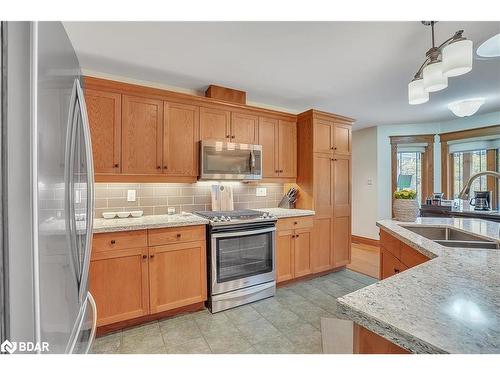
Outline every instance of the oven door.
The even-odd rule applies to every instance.
[[[262,179],[262,145],[228,143],[217,141],[207,140],[201,142],[201,148],[200,153],[201,157],[200,168],[200,179],[209,180],[253,180]]]
[[[275,235],[276,227],[272,227],[248,230],[240,230],[233,232],[225,232],[213,233],[211,237],[211,268],[212,286],[211,284],[212,295],[218,294],[268,282],[275,280]]]

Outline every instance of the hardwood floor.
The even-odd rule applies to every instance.
[[[346,267],[352,270],[379,279],[379,260],[380,252],[379,247],[363,244],[357,243],[353,243],[351,251],[351,263]]]

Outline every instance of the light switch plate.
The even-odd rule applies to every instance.
[[[127,201],[130,202],[135,202],[136,200],[136,190],[127,190]]]
[[[267,196],[267,188],[263,187],[257,188],[256,189],[256,196],[261,197]]]
[[[367,183],[369,185],[373,185],[373,181],[372,178],[368,178]]]

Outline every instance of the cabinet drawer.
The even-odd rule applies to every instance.
[[[425,262],[429,260],[429,258],[423,254],[403,243],[401,243],[401,260],[403,264],[410,268]]]
[[[116,250],[147,247],[147,237],[146,230],[138,230],[136,231],[117,232],[105,233],[98,233],[93,235],[92,250],[93,253],[112,250]]]
[[[279,219],[277,223],[277,229],[280,230],[288,230],[308,228],[312,228],[313,226],[313,216],[305,216],[301,217],[295,217],[289,218]]]
[[[201,225],[199,226],[178,227],[172,228],[150,229],[148,233],[148,238],[149,246],[155,246],[167,244],[188,242],[195,241],[205,241],[205,226]]]
[[[384,279],[392,276],[403,271],[409,269],[406,266],[389,252],[382,248],[380,258],[380,279]]]

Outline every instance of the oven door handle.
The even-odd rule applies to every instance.
[[[244,236],[253,235],[267,233],[275,232],[277,228],[273,227],[271,228],[266,228],[249,231],[228,232],[224,233],[216,233],[212,234],[212,238],[218,238],[225,237],[223,238],[232,237]]]

